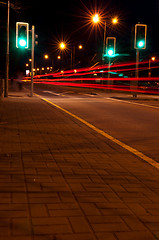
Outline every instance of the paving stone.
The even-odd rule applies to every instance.
[[[3,100],[0,105],[0,168],[1,172],[0,179],[0,240],[106,240],[149,240],[159,238],[159,173],[157,169],[153,168],[117,145],[110,143],[104,138],[83,124],[57,109],[52,107],[35,97],[31,98],[22,95],[21,99],[14,97]]]

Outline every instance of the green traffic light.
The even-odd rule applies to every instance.
[[[25,39],[20,39],[19,42],[20,47],[26,47],[27,43]]]
[[[115,55],[114,54],[114,51],[111,49],[108,50],[108,55],[111,56]]]
[[[142,40],[141,39],[138,43],[138,47],[141,48],[143,48],[145,44],[146,43]]]

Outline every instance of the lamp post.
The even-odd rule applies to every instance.
[[[5,86],[4,91],[4,97],[8,97],[8,88],[9,72],[9,33],[10,17],[10,0],[8,0],[7,16],[7,41],[6,56],[6,72],[5,81],[4,88]]]
[[[71,69],[75,68],[74,67],[75,57],[76,46],[74,45],[72,46],[70,52],[71,50]],[[62,41],[59,45],[59,47],[62,51],[66,49],[66,44],[63,42]],[[81,45],[78,45],[78,49],[80,50],[83,49],[83,45],[79,44]]]
[[[106,43],[106,32],[107,26],[107,22],[105,19],[104,24],[104,31],[103,46],[103,52],[102,61],[104,64],[104,58]],[[94,24],[98,24],[100,21],[100,16],[98,14],[94,14],[92,17],[92,21]],[[117,24],[118,22],[118,21],[117,17],[116,17],[112,19],[112,24]]]
[[[151,77],[151,61],[155,61],[155,57],[151,57],[149,60],[148,74],[148,77]]]
[[[48,60],[50,58],[51,62],[51,66],[53,69],[53,64],[54,66],[53,62],[53,58],[48,57],[50,56],[47,54],[45,54],[44,57],[45,60]]]
[[[75,60],[76,46],[74,45],[71,49],[71,69],[74,69],[75,61]],[[84,47],[80,44],[78,47],[79,50],[82,50],[83,48]]]

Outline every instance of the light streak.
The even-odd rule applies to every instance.
[[[50,82],[52,83],[46,82],[40,82],[43,84],[49,84],[57,86],[63,86],[80,87],[86,88],[103,89],[107,89],[119,91],[128,92],[146,93],[155,94],[159,94],[159,89],[158,91],[152,90],[147,90],[149,89],[145,90],[139,89],[141,87],[139,87],[136,89],[130,88],[129,85],[127,89],[126,89],[122,86],[123,87],[119,86],[119,87],[116,85],[108,85],[104,84],[102,85],[96,84],[78,83],[74,83],[58,82]]]
[[[98,72],[94,72],[97,73],[102,73],[98,70],[108,69],[108,65],[100,65],[100,66],[85,68],[80,68],[75,70],[77,71],[76,75],[79,75],[79,73],[83,72],[87,74],[92,74],[94,70],[95,71],[97,70]],[[132,63],[115,64],[111,65],[110,67],[111,71],[127,71],[136,70],[136,68],[124,69],[120,69],[114,70],[117,68],[131,66],[136,65],[136,62],[130,62]],[[38,77],[43,77],[50,76],[54,77],[61,76],[61,72],[56,72],[58,73],[51,73],[43,75],[38,75]],[[74,74],[74,70],[66,70],[65,72],[64,70],[64,75],[70,76],[67,74]],[[139,66],[144,64],[148,64],[148,61],[144,61],[139,63]],[[139,70],[145,70],[149,68],[147,67],[142,67],[144,68],[139,68]],[[152,67],[150,68],[154,68],[156,67]],[[105,71],[107,72],[109,70]],[[36,75],[35,77],[37,77]]]
[[[105,65],[96,66],[76,69],[66,70],[55,73],[43,74],[34,76],[34,83],[39,84],[39,83],[46,84],[57,85],[82,87],[91,88],[106,89],[110,89],[116,91],[122,91],[144,93],[159,94],[159,77],[142,77],[138,78],[132,77],[123,77],[124,73],[128,75],[136,71],[136,62],[131,62],[127,63],[122,63],[112,64],[109,69],[107,64]],[[139,63],[138,71],[148,71],[148,61],[144,61]],[[112,85],[108,85],[108,77],[105,77],[109,71],[111,74],[109,80],[109,81],[115,83]],[[139,87],[131,86],[131,82],[135,81],[139,81]],[[151,69],[159,68],[158,66],[152,66]],[[30,81],[30,78],[25,78],[24,81]],[[115,77],[112,77],[114,73]],[[118,74],[120,77],[117,77]],[[120,72],[122,75],[120,76]]]
[[[49,79],[34,79],[34,82],[40,82],[46,80],[44,81],[53,82],[57,82],[64,81],[62,82],[78,81],[108,81],[108,78],[69,78],[71,79],[65,78],[55,79],[51,79],[47,78]],[[159,77],[152,77],[138,78],[132,77],[134,78],[126,78],[122,77],[120,78],[109,78],[110,81],[137,81],[137,80],[140,81],[144,82],[151,81],[159,81]]]

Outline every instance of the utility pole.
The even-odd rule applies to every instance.
[[[105,20],[104,27],[104,33],[103,46],[103,53],[102,60],[102,64],[104,64],[104,57],[106,44],[106,22]]]
[[[4,88],[5,86],[4,93],[4,97],[8,97],[8,88],[9,72],[9,33],[10,17],[10,0],[8,0],[8,7],[7,12],[8,10],[7,19],[7,42],[6,57],[6,70],[5,81]]]
[[[33,93],[34,89],[33,90],[34,86],[34,80],[33,82],[34,73],[33,68],[34,70],[34,54],[35,40],[35,26],[32,26],[32,47],[31,54],[32,58],[31,56],[32,60],[31,65],[31,86],[30,97],[33,97]]]

